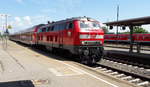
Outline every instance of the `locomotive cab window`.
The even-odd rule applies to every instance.
[[[79,24],[81,29],[100,29],[100,24],[96,22],[90,21],[80,21]]]

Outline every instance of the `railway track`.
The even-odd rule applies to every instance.
[[[104,72],[115,77],[115,78],[119,78],[119,79],[128,81],[129,83],[133,83],[138,86],[146,87],[150,87],[150,69],[146,69],[142,67],[135,66],[126,64],[124,63],[120,63],[115,61],[104,59],[103,59],[92,69],[95,70],[99,70]]]
[[[132,53],[122,51],[108,50],[110,51],[105,51],[104,54],[105,57],[104,58],[108,60],[111,60],[116,62],[123,63],[130,65],[136,66],[146,68],[148,68],[149,70],[150,66],[150,62],[149,64],[150,59],[148,54],[144,54]]]
[[[148,69],[150,69],[150,65],[136,62],[136,61],[123,60],[115,58],[113,59],[114,58],[110,58],[106,57],[108,58],[104,58],[109,61],[110,59],[110,61],[114,61],[116,63],[127,65],[138,67]]]
[[[109,74],[114,76],[123,80],[127,80],[128,82],[133,83],[139,86],[148,87],[150,87],[150,66],[148,62],[149,60],[150,59],[146,57],[144,58],[140,57],[142,56],[137,56],[131,55],[124,53],[126,54],[122,53],[124,54],[118,54],[118,51],[116,55],[115,51],[114,53],[110,52],[108,55],[107,52],[104,56],[104,58],[98,63],[98,67],[96,67],[96,69],[100,69],[105,72]]]

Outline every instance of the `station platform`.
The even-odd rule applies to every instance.
[[[118,57],[124,58],[128,58],[128,61],[130,59],[131,61],[131,58],[134,62],[134,60],[142,63],[143,62],[148,65],[150,65],[149,60],[150,62],[150,51],[144,51],[143,49],[141,53],[137,53],[135,49],[133,52],[129,52],[129,49],[118,48],[110,47],[106,47],[104,48],[105,50],[105,55],[109,57],[116,57],[120,58]]]
[[[106,50],[111,50],[120,51],[129,52],[130,46],[131,45],[123,44],[108,44],[106,42],[104,46]],[[141,46],[140,49],[140,53],[137,53],[137,47],[135,44],[133,47],[133,53],[142,54],[150,54],[150,46]]]
[[[26,46],[22,46],[14,42],[10,41],[0,41],[0,87],[135,87],[134,85],[118,79],[107,75],[107,73],[100,72],[98,73],[95,72],[83,67],[79,63],[53,55],[52,54],[43,52],[39,50],[34,49],[30,49],[32,48]],[[89,66],[84,66],[87,67]]]

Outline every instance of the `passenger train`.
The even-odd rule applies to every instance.
[[[117,41],[120,43],[129,43],[130,41],[130,34],[117,34],[119,35],[115,34],[105,34],[104,36],[105,42],[112,42],[113,43]],[[133,41],[136,43],[147,45],[149,45],[150,43],[150,34],[133,34]]]
[[[78,55],[78,60],[80,60],[80,62],[87,64],[92,64],[98,62],[102,58],[103,54],[103,53],[104,33],[101,26],[100,22],[98,22],[98,21],[88,17],[73,17],[75,18],[71,18],[59,21],[53,22],[47,24],[43,24],[37,25],[19,32],[14,34],[10,35],[10,40],[12,40],[20,42],[34,46],[39,46],[41,45],[52,51],[58,50],[61,51],[63,50],[68,51],[72,54],[74,55]]]

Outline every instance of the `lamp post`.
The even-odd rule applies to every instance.
[[[4,27],[5,25],[5,32],[3,33],[8,34],[9,34],[8,27],[8,17],[10,17],[10,15],[6,14],[0,14],[0,16],[5,18],[5,24],[4,25],[2,24]]]
[[[5,26],[6,30],[5,33],[8,34],[9,32],[8,33],[7,23],[7,19],[8,15],[5,15]]]
[[[2,18],[3,14],[0,14],[0,28],[2,32],[3,26],[3,19]]]
[[[8,17],[10,17],[10,15],[6,14],[0,14],[1,20],[1,25],[4,33],[3,33],[5,37],[6,35],[6,39],[8,34],[9,36],[8,25]]]
[[[5,33],[8,35],[9,34],[8,27],[8,19],[9,15],[5,14],[4,17],[5,15],[5,29],[6,29]]]

